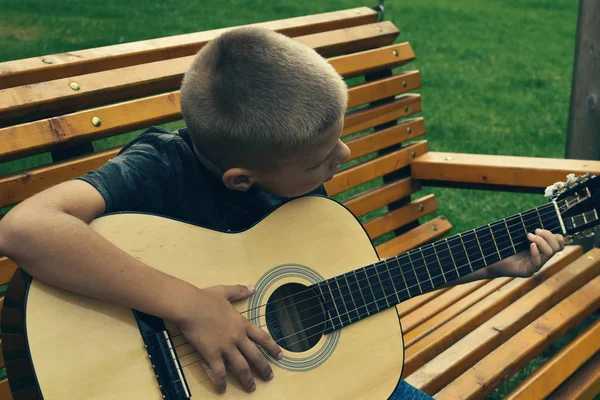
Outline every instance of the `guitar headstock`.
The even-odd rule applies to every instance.
[[[574,238],[576,239],[593,236],[595,232],[600,230],[600,177],[595,176],[588,174],[577,177],[573,174],[568,174],[566,182],[558,182],[546,188],[545,196],[556,202],[566,231],[565,238],[570,239]]]

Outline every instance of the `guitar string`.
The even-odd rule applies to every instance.
[[[294,333],[283,338],[279,339],[281,341],[294,336],[300,333],[316,327],[327,322],[321,322],[323,323],[316,324],[310,327],[306,328],[299,332]],[[317,332],[307,337],[288,344],[289,347],[300,342],[311,338],[318,335],[322,335],[324,332]],[[182,365],[181,369],[203,362],[207,362],[205,358],[200,358],[200,359],[185,365]],[[208,376],[207,378],[191,386],[194,386],[203,383],[212,379]],[[211,369],[210,366],[205,366],[204,364],[200,367],[206,372]],[[466,268],[469,264],[464,264],[457,268]],[[172,382],[173,384],[181,380],[177,380]],[[230,369],[235,372],[233,368]],[[519,243],[524,243],[523,241]],[[227,362],[225,361],[225,362],[227,366]],[[552,229],[559,228],[557,227]],[[197,352],[197,350],[196,353],[201,354]],[[193,353],[187,353],[192,354]]]
[[[327,322],[322,322],[303,329],[301,331],[291,334],[279,339],[281,341],[309,330]],[[318,334],[320,335],[324,333],[318,332],[312,335],[307,338],[302,339],[295,342],[289,343],[288,346],[291,346]],[[202,357],[201,359],[188,364],[182,366],[181,368],[184,368],[194,364],[206,360]],[[470,266],[467,264],[462,264],[456,268],[462,269],[467,268]],[[177,348],[190,343],[190,342],[185,342],[175,347]],[[344,313],[338,315],[342,316],[346,316],[350,314],[350,311]],[[376,303],[376,301],[365,303],[365,306],[370,305]],[[192,354],[200,352],[194,351],[186,355]],[[521,242],[518,244],[528,243],[525,241]],[[262,328],[266,325],[260,325],[259,328]],[[414,285],[408,288],[416,287],[418,285]],[[357,308],[350,310],[353,311],[357,311]],[[341,324],[340,328],[346,325]],[[557,229],[557,227],[551,229]],[[510,249],[506,248],[502,250]],[[479,259],[475,261],[482,260]],[[435,277],[442,276],[439,275]]]
[[[415,268],[415,277],[418,282],[423,280],[419,278],[427,277],[429,273],[425,257],[420,257],[424,263],[424,265]],[[465,254],[469,255],[467,252],[477,248],[475,247],[469,247],[467,251],[466,245],[474,244],[478,239],[471,239],[473,240],[468,240],[463,243],[452,246],[448,245],[448,251],[456,248],[463,247],[466,249]],[[486,245],[493,243],[497,245],[496,247],[499,247],[508,243],[512,243],[511,239],[509,235],[507,235],[509,240],[507,241],[496,242],[495,243],[494,239],[479,243],[480,251]],[[375,264],[378,264],[372,267],[368,267],[368,269],[374,269],[374,270],[379,278],[382,275],[377,271],[377,267],[385,265],[387,268],[387,263],[395,261],[396,260],[382,260]],[[272,304],[278,303],[284,300],[310,291],[314,293],[315,290],[311,288],[312,289],[307,289],[295,294],[290,295],[277,300],[271,303]],[[259,315],[248,320],[257,319],[261,317],[271,313],[275,313],[283,309],[290,307],[291,305],[280,307],[275,310],[267,312]],[[393,282],[393,278],[398,278],[401,274],[391,274],[391,270],[389,275],[392,275],[392,278],[388,278],[384,277],[381,283],[391,281]],[[368,276],[363,279],[356,279],[355,281],[357,285],[364,283],[366,281],[367,285],[370,285]],[[342,298],[343,294],[339,297],[334,297],[331,289],[328,289],[326,285],[325,288],[326,288],[325,292],[330,294],[333,300]],[[300,301],[295,303],[294,307],[303,302],[312,300],[316,297],[321,297],[319,296],[313,296]],[[251,310],[255,310],[267,306],[265,305],[258,306],[246,311],[241,312],[240,314],[247,314]],[[452,255],[442,257],[438,257],[439,261],[445,261],[453,257]],[[361,290],[360,286],[358,290],[351,290],[347,293],[352,294],[356,294],[358,295]],[[525,221],[530,222],[538,218],[538,216],[536,215],[531,218]],[[523,225],[523,222],[518,222],[510,227],[514,227],[519,225]],[[546,213],[540,214],[540,217],[548,215],[552,213],[551,211]],[[175,338],[182,335],[180,334],[173,337]],[[402,289],[396,292],[400,292],[406,289]],[[345,286],[350,289],[350,285]],[[444,273],[440,276],[445,277]],[[442,249],[440,250],[444,251],[447,249]],[[507,249],[503,249],[499,251],[503,251]],[[408,261],[412,263],[412,259]],[[485,256],[483,259],[485,263]],[[365,269],[365,273],[368,271]],[[477,261],[482,260],[478,259]],[[397,266],[400,268],[400,265]]]
[[[550,203],[539,208],[549,208],[548,212],[538,213],[533,210],[520,215],[523,216],[528,213],[532,213],[531,218],[523,219],[523,221],[518,221],[522,218],[518,215],[507,218],[506,220],[510,219],[517,219],[516,223],[506,226],[515,227],[521,225],[525,229],[523,225],[526,220],[528,223],[533,221],[544,216],[544,217],[551,214],[557,212],[554,208],[552,203]],[[428,275],[428,268],[426,264],[425,257],[421,257],[425,264],[421,266],[415,267],[415,275],[417,282],[419,279]],[[370,270],[375,270],[377,276],[380,276],[378,270],[377,272],[377,268],[385,264],[387,268],[387,263],[395,261],[396,260],[391,260],[382,260],[378,262],[371,266],[364,268],[365,275]],[[454,246],[450,246],[448,241],[447,243],[448,251],[461,247],[464,247],[466,251],[466,245],[474,244],[478,239],[471,239],[473,240],[468,240]],[[279,303],[291,297],[300,295],[309,291],[314,292],[314,288],[309,288],[300,292],[290,295],[286,296],[271,303],[272,304]],[[246,314],[253,310],[260,309],[258,308],[266,307],[267,304],[263,304],[245,311],[239,313],[242,314]],[[356,279],[356,284],[358,284],[366,281],[367,285],[370,285],[368,275],[363,279]],[[483,250],[481,245],[487,245],[495,241],[492,236],[492,240],[479,243],[480,250]],[[313,296],[313,297],[304,299],[294,304],[297,305],[303,302],[312,300],[315,297],[320,297],[318,296]],[[284,306],[269,312],[271,313],[275,313],[282,309],[290,307],[290,305]],[[333,296],[331,289],[326,289],[326,292],[330,294],[333,299],[338,299],[342,297],[337,297],[337,298]],[[443,260],[445,261],[452,257],[452,255],[439,258],[440,262]],[[351,291],[348,293],[354,294],[358,294],[362,288],[358,287],[360,289]],[[265,313],[251,319],[257,319],[269,313]],[[390,281],[394,281],[390,278],[384,278],[383,281],[385,282]],[[402,254],[404,255],[408,255],[410,263],[411,262],[410,258],[409,252]],[[469,247],[469,251],[475,249],[475,247]],[[510,235],[506,235],[512,243]],[[182,335],[180,334],[176,335],[172,337],[174,338]],[[499,242],[503,245],[508,242]],[[436,249],[432,246],[433,250],[437,253]],[[447,249],[442,249],[440,250],[444,251]],[[396,279],[399,275],[395,275]],[[443,273],[442,277],[446,276]],[[468,255],[467,251],[464,253]],[[483,259],[485,263],[485,256]],[[502,224],[499,221],[498,224]],[[429,248],[425,249],[429,251]],[[417,273],[418,270],[421,273]],[[507,250],[504,249],[500,251]],[[482,259],[478,259],[478,261]],[[349,284],[347,287],[349,288]]]
[[[333,303],[337,300],[341,299],[345,302],[343,298],[344,295],[348,296],[353,297],[354,294],[359,295],[359,293],[361,298],[365,298],[362,294],[362,287],[366,280],[366,287],[372,288],[373,287],[369,280],[368,276],[363,279],[356,279],[357,290],[352,290],[349,283],[345,286],[348,290],[348,293],[343,293],[341,289],[339,291],[341,296],[336,297],[331,289],[326,286],[324,291],[319,287],[323,295],[326,293],[330,295]],[[395,285],[393,285],[394,289],[394,293],[385,296],[383,300],[387,300],[387,298],[403,291],[406,291],[411,298],[409,289],[420,285],[423,280],[427,282],[427,277],[430,276],[429,270],[426,264],[425,257],[422,257],[422,261],[423,261],[425,265],[415,268],[415,281],[417,281],[417,285],[414,285],[409,288],[397,290],[395,289]],[[394,280],[399,278],[404,273],[400,270],[400,274],[394,273],[390,270],[386,260],[383,260],[386,262],[378,265],[379,266],[386,265],[389,272],[388,274],[384,272],[384,277],[382,280],[380,274],[375,268],[376,275],[381,281],[382,287],[384,282],[387,284],[388,281],[394,282]],[[274,313],[292,306],[297,306],[297,305],[307,301],[313,300],[322,297],[317,294],[316,296],[309,297],[302,300],[291,305],[284,306],[272,311],[266,312],[265,314],[261,314],[248,320],[252,321],[264,316]],[[510,250],[514,243],[509,236],[509,241],[501,241],[499,245],[493,239],[485,242],[479,243],[485,245],[495,242],[497,248],[506,245],[510,242],[511,245],[504,249],[497,250],[501,252],[506,250]],[[287,296],[272,303],[280,302],[282,300],[308,292],[309,290],[315,293],[315,289],[312,288],[295,294]],[[442,275],[438,275],[434,277],[430,277],[431,279],[441,277],[445,278],[445,274],[450,272],[443,273],[445,272],[442,269]],[[478,259],[471,262],[477,262],[482,260],[486,263],[485,256],[481,250],[483,257]],[[439,258],[440,262],[443,260],[446,260],[454,256],[450,255],[448,256]],[[463,247],[462,243],[457,245],[453,247],[448,246],[449,249],[459,247]],[[465,251],[465,255],[468,255],[465,259],[468,264],[470,260],[467,251]],[[473,243],[477,240],[473,240],[469,241],[465,241],[465,245],[469,243]],[[525,241],[518,244],[520,246],[529,242]],[[383,292],[385,295],[385,290],[380,291],[376,290],[377,293]],[[180,336],[183,334],[179,334],[172,337],[175,338]],[[425,273],[417,273],[417,270],[421,272],[425,271]],[[469,250],[473,250],[474,248],[470,246]],[[557,226],[550,229],[555,229],[560,226]],[[400,269],[401,267],[398,263],[397,267]],[[246,312],[241,312],[240,314],[248,313]],[[406,280],[402,279],[405,283],[406,286]],[[559,223],[558,220],[553,223]],[[413,279],[412,276],[409,276],[410,279]],[[313,307],[320,307],[320,303],[319,305]],[[257,309],[261,307],[256,307],[253,309]],[[484,246],[479,246],[482,251],[482,247]],[[390,275],[389,279],[386,275]],[[412,263],[413,265],[412,260],[408,260]],[[410,270],[406,272],[409,274]],[[532,220],[528,220],[529,223]],[[515,248],[518,245],[514,245]],[[352,302],[356,303],[355,301]]]

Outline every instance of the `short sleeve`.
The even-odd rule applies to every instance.
[[[171,160],[176,150],[172,139],[161,137],[162,133],[144,133],[124,147],[119,154],[99,168],[77,178],[90,184],[98,190],[104,198],[106,205],[105,213],[124,211],[134,211],[160,213],[163,208],[167,182],[172,172],[171,165]]]

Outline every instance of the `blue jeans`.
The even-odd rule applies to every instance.
[[[401,380],[395,391],[392,395],[388,400],[429,400],[433,398],[427,394],[417,389],[409,384],[403,380]]]

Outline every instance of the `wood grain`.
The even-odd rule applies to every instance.
[[[521,368],[553,343],[570,329],[582,322],[584,318],[597,310],[600,305],[600,276],[597,276],[513,336],[505,343],[471,368],[465,373],[435,394],[436,399],[443,400],[453,400],[457,398],[468,400],[479,399],[488,394],[505,378],[513,375]],[[535,397],[525,397],[530,400]],[[596,347],[598,342],[596,335]]]
[[[353,108],[365,104],[404,93],[420,88],[421,84],[421,79],[419,71],[406,71],[389,77],[351,87],[348,91],[348,109]]]
[[[412,153],[417,156],[428,151],[427,141],[418,141],[402,149],[359,165],[340,172],[335,175],[333,179],[325,183],[325,187],[328,194],[332,196],[359,185],[379,177],[408,165],[413,159]]]
[[[179,89],[183,75],[192,63],[193,56],[176,58],[104,71],[78,76],[74,76],[5,89],[0,99],[0,127],[3,121],[10,121],[26,116],[30,120],[70,113],[88,108],[161,93]],[[374,42],[383,45],[392,43],[398,32],[394,25],[388,22],[372,24],[294,38],[299,41],[307,44],[318,52],[326,51],[332,55],[335,55],[372,48]],[[364,86],[355,97],[358,101],[372,95],[374,88]],[[392,90],[402,86],[394,81],[383,81],[384,90]],[[418,79],[408,75],[405,79],[413,87]],[[69,85],[73,82],[78,83],[79,90],[73,91]]]
[[[547,398],[562,382],[564,382],[584,364],[597,352],[600,350],[600,319],[562,349],[543,365],[534,372],[513,391],[506,398],[506,400],[522,400]]]
[[[482,315],[482,310],[477,312],[480,318],[491,318],[484,322],[480,320],[473,324],[465,325],[470,328],[465,331],[461,318],[454,318],[450,323],[456,326],[453,330],[447,331],[444,335],[453,342],[445,345],[450,347],[445,350],[438,348],[423,359],[424,353],[419,354],[420,362],[428,362],[424,365],[413,360],[419,346],[415,345],[411,355],[407,350],[407,359],[405,363],[405,371],[415,371],[406,378],[409,383],[431,394],[439,391],[512,336],[598,274],[600,267],[600,249],[594,249],[554,274],[552,279],[547,279],[534,288],[521,289],[522,298],[509,297],[509,301],[491,311],[487,310]],[[495,293],[509,292],[515,288],[508,284]],[[488,296],[488,302],[498,304],[493,297]],[[595,257],[595,260],[587,260],[587,256]]]
[[[597,353],[573,375],[548,397],[548,400],[576,399],[581,400],[593,400],[600,391],[600,352]]]
[[[588,172],[600,176],[600,161],[523,157],[467,154],[438,152],[429,152],[423,156],[415,159],[411,165],[413,177],[423,180],[461,182],[484,184],[544,188],[558,181],[565,181],[567,174],[574,173],[579,176]]]
[[[441,237],[447,233],[452,229],[451,223],[443,216],[438,216],[424,223],[408,232],[398,236],[378,246],[377,251],[381,257],[387,257],[399,254],[419,246],[433,241]]]
[[[357,216],[361,216],[369,212],[382,207],[392,202],[410,195],[418,191],[420,187],[417,182],[409,178],[404,178],[381,186],[375,187],[357,194],[346,199],[343,204],[353,212]]]
[[[237,27],[226,28],[109,46],[31,58],[0,63],[0,89],[10,87],[63,78],[69,76],[81,75],[106,70],[120,68],[143,63],[148,63],[166,59],[193,55],[208,42],[226,31]],[[259,23],[250,25],[265,27],[291,37],[295,37],[376,22],[378,14],[366,6],[357,8]]]
[[[389,69],[402,66],[415,59],[414,51],[408,42],[395,44],[374,49],[346,55],[328,58],[329,63],[335,68],[338,73],[345,78],[349,78],[360,75],[366,74],[383,69]]]
[[[419,94],[406,94],[389,103],[379,106],[372,106],[362,109],[351,111],[346,115],[345,120],[344,127],[341,135],[342,137],[362,131],[394,120],[412,115],[421,111],[421,99]]]

